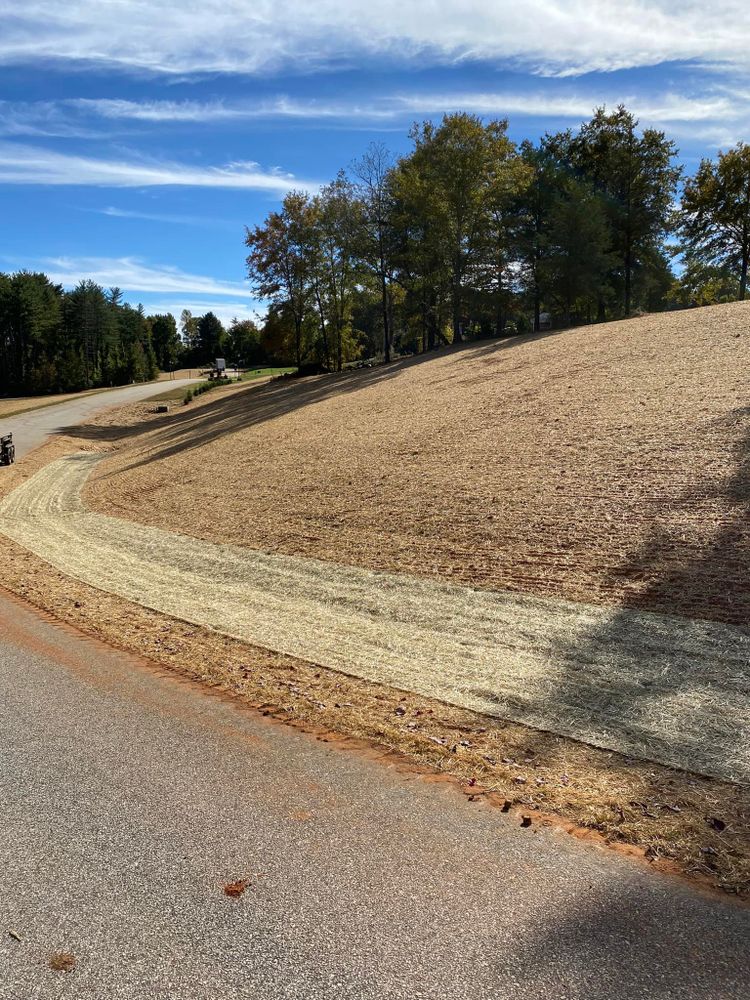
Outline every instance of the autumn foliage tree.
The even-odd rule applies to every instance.
[[[302,192],[292,191],[285,197],[280,211],[270,213],[263,225],[246,230],[246,245],[249,251],[246,261],[248,276],[256,293],[261,297],[279,306],[284,305],[294,324],[294,358],[298,367],[302,364],[303,350],[303,328],[313,290],[312,272],[313,254],[312,209],[310,197]]]

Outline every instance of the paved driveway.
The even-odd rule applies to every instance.
[[[0,417],[0,434],[12,432],[16,449],[16,457],[20,458],[39,445],[50,435],[61,432],[65,427],[79,424],[96,412],[111,407],[140,401],[182,385],[187,386],[201,380],[195,379],[181,379],[177,380],[128,386],[103,392],[86,395],[5,418]]]

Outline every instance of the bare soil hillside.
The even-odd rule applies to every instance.
[[[604,324],[551,335],[480,343],[347,375],[271,382],[197,408],[179,410],[155,427],[149,424],[99,469],[87,488],[87,503],[97,510],[202,538],[265,550],[446,579],[469,585],[628,606],[747,625],[750,615],[750,302]]]

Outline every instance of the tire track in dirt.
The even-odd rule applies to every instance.
[[[0,506],[0,531],[66,574],[147,607],[281,653],[497,717],[527,724],[634,756],[737,781],[750,781],[750,635],[733,626],[504,592],[479,591],[435,581],[219,545],[84,510],[80,490],[102,454],[82,453],[51,463],[6,498]]]

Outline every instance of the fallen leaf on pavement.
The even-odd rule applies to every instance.
[[[49,959],[49,966],[55,971],[63,971],[68,972],[74,970],[76,963],[76,959],[72,952],[54,952]]]
[[[227,883],[223,886],[224,894],[232,898],[237,898],[243,895],[249,884],[249,881],[245,879],[240,879],[233,882]]]

